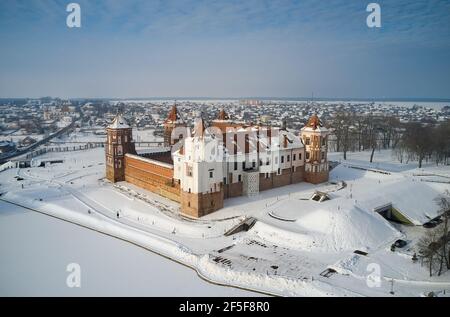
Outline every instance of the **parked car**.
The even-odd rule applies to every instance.
[[[406,246],[407,244],[407,242],[405,240],[399,239],[395,241],[393,245],[397,248],[402,248]]]
[[[443,223],[443,220],[440,216],[436,218],[431,221],[438,223],[436,224],[439,224]]]
[[[438,222],[432,220],[424,224],[423,225],[424,228],[433,228],[437,226],[438,224]]]
[[[438,217],[433,219],[423,225],[423,227],[428,228],[433,228],[442,223],[443,221],[440,216]]]

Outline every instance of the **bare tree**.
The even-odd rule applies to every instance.
[[[348,159],[347,158],[347,153],[350,147],[350,125],[353,118],[351,114],[347,112],[339,111],[334,118],[333,122],[337,145],[336,144],[337,152],[342,151],[344,156],[344,160]]]
[[[370,116],[368,116],[366,121],[367,139],[366,137],[370,150],[371,148],[370,163],[374,162],[373,161],[373,159],[375,151],[379,144],[379,138],[381,127],[380,120],[377,118]]]
[[[385,149],[392,147],[395,147],[394,144],[396,145],[396,142],[398,142],[398,130],[401,124],[400,123],[399,119],[393,116],[388,116],[383,118],[379,122],[379,126],[383,136],[382,141],[382,147]]]
[[[441,225],[442,229],[441,235],[442,251],[443,255],[442,256],[447,268],[450,269],[450,249],[449,245],[450,241],[449,229],[450,207],[450,193],[448,190],[442,195],[438,196],[435,200],[439,207],[442,214],[443,222]]]
[[[403,135],[402,141],[410,153],[414,154],[417,158],[419,162],[419,168],[422,168],[422,163],[426,156],[431,152],[432,148],[432,128],[428,127],[424,127],[419,123],[410,123],[406,125],[405,133]]]
[[[424,260],[428,263],[429,267],[430,278],[433,274],[433,270],[435,266],[438,255],[440,236],[436,229],[432,229],[427,231],[425,235],[420,238],[417,244],[418,249],[419,253]]]
[[[436,271],[438,276],[440,276],[445,268],[450,270],[450,257],[449,244],[450,240],[449,229],[450,207],[450,194],[447,190],[443,195],[438,196],[435,200],[440,207],[441,215],[444,219],[443,223],[439,225],[435,228],[427,231],[425,235],[420,239],[417,245],[420,254],[427,263],[428,261],[430,277]]]
[[[357,145],[358,151],[364,150],[363,144],[364,132],[366,125],[366,124],[364,116],[360,115],[356,115],[354,121],[354,127],[357,141]]]
[[[405,157],[407,149],[406,148],[403,144],[402,142],[399,142],[393,150],[393,153],[399,161],[402,164]]]
[[[436,164],[438,165],[440,163],[447,164],[450,156],[450,120],[442,123],[435,127],[433,131],[433,152]]]

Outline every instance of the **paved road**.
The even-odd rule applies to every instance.
[[[25,149],[21,150],[18,150],[13,153],[3,156],[0,157],[0,164],[2,164],[14,158],[25,154],[48,142],[52,139],[70,130],[75,126],[76,122],[77,121],[73,121],[71,124],[63,128],[51,135],[33,144]]]

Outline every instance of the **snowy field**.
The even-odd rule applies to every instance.
[[[410,261],[418,238],[427,231],[420,225],[439,214],[433,198],[449,189],[450,167],[427,164],[419,171],[414,161],[407,164],[395,163],[389,151],[375,152],[375,163],[368,164],[369,153],[348,153],[348,160],[344,161],[340,153],[330,153],[330,160],[342,162],[330,172],[330,183],[316,185],[302,183],[262,192],[256,198],[240,197],[226,200],[224,208],[197,221],[180,216],[178,204],[126,183],[111,184],[104,179],[104,148],[66,153],[48,153],[35,159],[59,158],[65,163],[25,169],[11,169],[0,173],[0,198],[126,240],[193,268],[202,278],[219,283],[275,295],[292,296],[391,296],[390,291],[394,288],[394,296],[421,296],[431,291],[441,294],[450,292],[450,273],[430,278],[426,267]],[[372,209],[388,203],[403,211],[416,226],[398,225],[390,222]],[[144,275],[146,264],[167,260],[140,248],[137,253],[127,257]],[[66,227],[89,232],[74,249],[83,249],[83,245],[94,245],[97,236],[100,244],[112,238],[64,222]],[[249,216],[257,219],[256,224],[248,231],[227,236],[223,235]],[[187,270],[191,277],[198,280],[200,290],[210,287],[181,264],[168,262],[167,273]],[[105,250],[115,250],[116,246],[126,254],[136,247],[119,240],[110,244]],[[368,281],[373,264],[380,270],[380,283],[375,288]],[[394,252],[390,251],[391,244],[400,237],[409,242],[407,246]],[[331,199],[321,202],[309,200],[315,191],[325,192]],[[15,227],[31,227],[30,221],[3,224],[11,232],[16,232]],[[50,250],[40,246],[48,261],[68,261],[67,257],[57,260]],[[15,219],[8,214],[9,206],[2,204],[0,208],[5,215],[4,219]],[[19,237],[35,242],[35,237],[26,230]],[[154,295],[155,290],[144,289],[137,281],[136,289]],[[231,289],[216,286],[218,296]],[[79,257],[85,261],[94,261],[88,253]],[[45,247],[60,247],[59,242],[45,243]],[[139,253],[148,254],[149,259],[141,261]],[[355,250],[367,252],[367,256],[355,254]],[[30,263],[23,255],[19,263]],[[112,270],[107,266],[103,269],[109,274]],[[11,258],[10,267],[16,262]],[[100,277],[104,274],[94,270]],[[2,244],[9,240],[2,238]]]

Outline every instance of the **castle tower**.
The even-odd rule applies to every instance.
[[[236,125],[231,121],[230,116],[226,113],[224,109],[221,109],[218,114],[217,118],[213,120],[211,126],[220,129],[223,135],[223,142],[226,143],[226,136],[227,128],[232,127],[236,127]]]
[[[219,128],[224,131],[226,127],[230,126],[232,122],[231,121],[229,115],[225,112],[224,108],[223,110],[222,108],[218,114],[217,118],[212,121],[212,125]]]
[[[176,105],[174,105],[171,109],[167,118],[164,123],[164,146],[167,147],[171,146],[179,141],[182,136],[175,137],[175,135],[172,139],[172,133],[175,128],[180,127],[186,127],[186,126],[178,112]]]
[[[224,177],[222,161],[211,158],[211,149],[218,149],[219,145],[219,140],[211,135],[206,129],[206,124],[202,118],[198,118],[195,123],[192,137],[185,138],[184,143],[184,160],[179,163],[175,160],[175,169],[178,169],[178,163],[180,168],[181,188],[181,210],[183,214],[197,218],[223,208],[224,195],[222,182]]]
[[[106,130],[107,134],[107,140],[105,148],[106,160],[106,178],[112,182],[125,181],[125,166],[124,157],[126,153],[135,154],[135,147],[132,138],[132,129],[126,122],[122,115],[118,114],[114,119],[111,125],[108,126]]]
[[[324,127],[322,125],[318,116],[314,114],[308,121],[306,125],[301,130],[301,138],[305,147],[305,181],[316,184],[328,181],[329,173],[329,168],[327,158],[327,142],[328,130]]]

